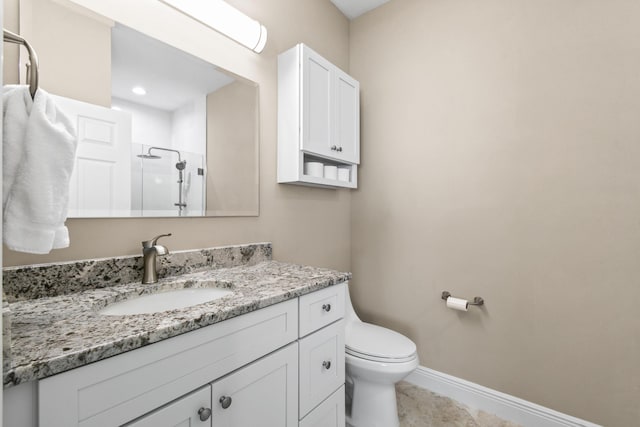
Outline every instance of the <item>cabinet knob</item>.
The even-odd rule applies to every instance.
[[[341,146],[337,148],[338,153],[339,152],[342,152],[342,147]]]
[[[322,309],[326,312],[332,311],[331,310],[331,305],[329,304],[323,304]]]
[[[212,413],[211,409],[202,407],[198,411],[199,418],[201,421],[205,421],[208,420]]]
[[[333,151],[338,151],[338,147],[336,145],[332,145],[330,149]]]
[[[219,402],[221,405],[223,409],[227,409],[231,404],[232,402],[232,398],[229,396],[222,396],[221,398],[220,396]]]
[[[322,365],[325,369],[329,370],[331,366],[331,361],[327,360],[328,361],[323,361]]]

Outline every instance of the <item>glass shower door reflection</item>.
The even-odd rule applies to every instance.
[[[204,156],[194,153],[139,144],[134,144],[140,146],[133,149],[136,153],[133,163],[134,171],[133,175],[132,208],[139,212],[143,216],[202,216],[204,212],[205,201]]]

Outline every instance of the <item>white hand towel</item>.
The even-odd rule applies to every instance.
[[[8,85],[3,88],[3,210],[6,205],[6,201],[9,195],[9,191],[13,185],[19,166],[22,162],[24,147],[24,135],[26,128],[28,118],[33,103],[30,95],[28,86]]]
[[[73,168],[77,143],[74,127],[70,120],[57,109],[53,101],[44,90],[38,89],[32,104],[29,97],[23,104],[28,116],[24,132],[22,154],[9,192],[4,205],[4,242],[10,249],[23,252],[41,254],[48,253],[53,249],[67,247],[69,243],[68,230],[64,224],[68,210],[69,182]],[[7,119],[13,117],[13,113],[8,112],[4,114],[4,126],[8,125]],[[14,162],[11,158],[6,162]],[[21,115],[16,111],[16,117]]]

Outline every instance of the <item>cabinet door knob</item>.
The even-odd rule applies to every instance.
[[[212,413],[211,409],[202,407],[198,411],[199,418],[201,421],[205,421],[208,420]]]
[[[337,148],[338,153],[339,152],[342,152],[342,147],[341,146]]]
[[[338,151],[338,147],[336,145],[332,145],[331,148],[332,151]]]
[[[328,361],[323,361],[322,365],[325,369],[329,370],[331,366],[331,361],[327,360]]]
[[[227,409],[231,404],[232,402],[232,398],[229,396],[222,396],[219,400],[219,402],[221,405],[223,409]]]
[[[331,305],[329,304],[323,304],[322,309],[327,312],[329,312],[331,309]]]

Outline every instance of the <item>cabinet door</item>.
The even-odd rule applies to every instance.
[[[330,148],[332,136],[332,97],[333,86],[332,82],[334,66],[329,62],[306,47],[302,51],[302,97],[301,104],[302,110],[301,149],[311,153],[315,153],[325,156],[332,155]]]
[[[334,142],[331,147],[335,147],[333,156],[337,157],[345,161],[358,164],[359,160],[360,119],[359,114],[359,82],[349,76],[339,69],[335,69],[334,113]]]
[[[297,362],[298,344],[294,343],[247,366],[212,384],[213,425],[223,427],[275,426],[280,427],[290,427],[297,426],[298,421],[297,402],[298,389]]]
[[[212,427],[210,412],[211,404],[211,393],[210,386],[207,385],[153,412],[125,425],[125,427]]]

